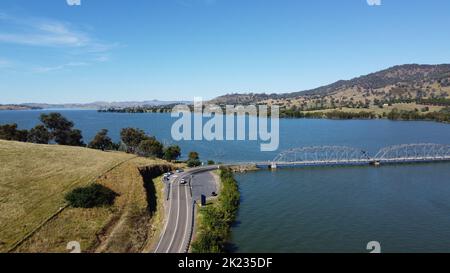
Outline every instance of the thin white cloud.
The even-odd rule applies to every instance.
[[[75,36],[65,35],[51,35],[29,34],[16,34],[0,33],[0,42],[8,43],[12,43],[24,45],[39,46],[70,46],[74,47],[79,46],[83,46],[85,43],[85,41],[79,37]]]
[[[102,44],[91,38],[88,34],[78,30],[76,30],[69,24],[53,20],[38,18],[21,18],[10,16],[4,13],[0,13],[0,19],[4,25],[8,27],[9,31],[4,30],[0,32],[0,42],[34,46],[50,46],[59,47],[63,46],[70,47],[97,47]]]
[[[68,63],[56,66],[42,67],[37,67],[33,69],[33,72],[38,73],[45,73],[55,71],[57,71],[72,67],[86,66],[90,65],[89,63],[81,62],[72,62]]]
[[[67,58],[76,60],[59,65],[28,65],[32,72],[43,73],[65,69],[71,67],[91,65],[95,63],[106,62],[109,60],[109,54],[112,49],[118,47],[118,43],[105,43],[96,39],[86,31],[82,31],[69,23],[45,18],[21,17],[12,16],[6,13],[0,12],[0,44],[8,44],[35,47],[37,48],[42,47],[59,49],[56,54],[63,54],[63,58],[67,60]],[[6,64],[0,63],[0,67]]]

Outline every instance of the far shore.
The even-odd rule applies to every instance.
[[[427,111],[419,110],[420,107],[413,108],[409,107],[405,108],[403,104],[401,108],[393,106],[385,109],[361,108],[343,108],[303,111],[292,111],[284,109],[280,110],[280,119],[318,119],[341,120],[380,120],[405,121],[429,121],[445,123],[450,123],[450,112],[447,108],[433,106]],[[144,114],[170,114],[171,109],[165,108],[152,108],[148,109],[142,108],[107,109],[81,108],[42,108],[38,109],[24,108],[11,109],[0,106],[0,112],[19,111],[53,112],[66,111],[96,111],[100,113]]]

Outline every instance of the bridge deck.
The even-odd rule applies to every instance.
[[[380,159],[362,159],[348,160],[318,161],[309,161],[287,162],[266,162],[254,163],[259,168],[266,168],[270,167],[274,168],[291,167],[297,167],[320,166],[351,166],[379,164],[387,164],[422,163],[441,162],[446,161],[450,161],[450,156],[443,157],[414,157],[402,158]]]

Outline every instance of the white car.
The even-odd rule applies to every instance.
[[[180,184],[184,185],[185,184],[188,182],[183,178],[182,180],[181,178]]]

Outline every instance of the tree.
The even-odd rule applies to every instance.
[[[97,134],[94,138],[89,144],[88,147],[94,149],[102,150],[102,151],[114,149],[114,144],[111,139],[107,134],[108,134],[108,130],[106,129],[102,129],[101,131],[97,133]]]
[[[181,155],[181,150],[179,146],[177,145],[173,145],[166,148],[165,147],[163,158],[164,159],[168,161],[170,161],[178,159]]]
[[[74,123],[68,120],[59,113],[51,113],[49,114],[41,114],[40,119],[40,120],[45,126],[47,128],[51,131],[68,131],[72,129],[74,125]]]
[[[188,159],[186,163],[187,163],[188,167],[197,167],[201,165],[202,164],[200,160],[199,155],[197,152],[190,152],[188,156]]]
[[[50,132],[46,129],[44,125],[37,125],[37,126],[30,130],[28,136],[27,141],[32,143],[41,144],[48,144],[51,138],[51,136]]]
[[[148,140],[149,138],[145,133],[144,131],[136,128],[125,128],[123,129],[122,129],[120,134],[122,142],[126,145],[127,145],[127,148],[128,152],[132,153],[136,152],[136,150],[143,140]]]
[[[199,154],[196,152],[193,151],[189,153],[188,158],[194,160],[199,160]]]
[[[55,142],[61,145],[76,146],[85,146],[84,142],[82,140],[82,135],[80,130],[76,129],[71,129],[73,130],[61,131],[56,131],[54,134],[55,138]]]
[[[193,167],[198,167],[202,165],[202,162],[200,160],[196,159],[189,159],[186,163],[188,167],[192,168]]]
[[[138,147],[137,151],[139,155],[147,157],[152,157],[161,158],[163,155],[163,145],[158,141],[154,138],[150,138],[142,141],[141,142]]]
[[[50,132],[56,143],[61,145],[78,146],[84,146],[82,139],[82,135],[81,131],[77,129],[73,129],[74,123],[68,120],[59,113],[51,113],[49,114],[41,114],[40,119],[44,125]]]
[[[18,130],[18,125],[14,123],[15,124],[8,124],[1,126],[0,127],[0,139],[14,141],[18,141],[25,142],[27,141],[28,131],[26,130]]]

